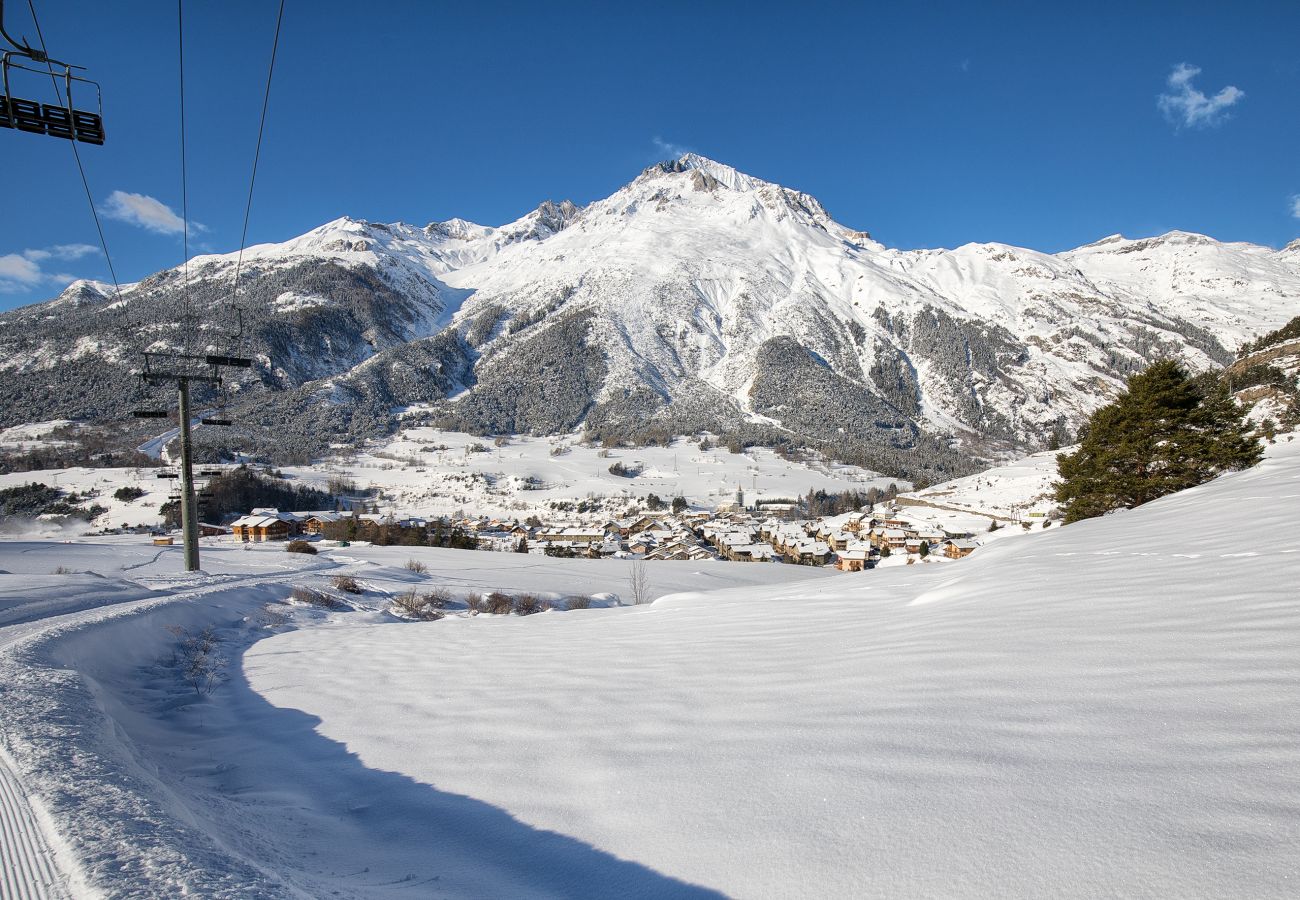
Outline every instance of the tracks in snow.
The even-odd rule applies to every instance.
[[[16,777],[7,753],[0,747],[0,898],[7,900],[61,900],[70,896],[58,875],[51,850]]]
[[[56,862],[54,852],[17,774],[17,766],[0,743],[0,900],[70,900],[72,895]],[[259,574],[233,577],[159,597],[125,600],[121,603],[51,616],[46,619],[0,628],[0,654],[7,654],[17,647],[39,639],[43,634],[141,610],[247,585],[285,582],[326,569],[338,568],[338,564],[328,565],[281,574]]]

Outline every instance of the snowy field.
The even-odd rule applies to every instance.
[[[1020,528],[985,535],[994,520],[1002,525],[1015,520],[1029,524],[1034,531],[1040,531],[1054,507],[1054,484],[1059,478],[1056,461],[1059,451],[1046,451],[975,474],[900,495],[900,503],[908,507],[900,514],[918,524],[927,524],[953,533],[968,532],[976,534],[982,542],[1021,533]],[[1065,453],[1075,448],[1065,448]]]
[[[747,504],[762,498],[797,498],[814,489],[835,492],[886,487],[892,480],[858,467],[829,462],[811,453],[807,462],[787,461],[768,449],[754,447],[735,455],[722,446],[701,451],[696,443],[679,438],[672,446],[605,449],[569,438],[515,436],[498,448],[491,438],[413,427],[383,446],[347,461],[304,468],[287,467],[284,472],[303,482],[324,488],[330,476],[340,475],[383,492],[381,507],[419,515],[443,515],[463,510],[470,513],[523,518],[532,513],[555,516],[548,503],[608,498],[610,511],[630,507],[654,493],[667,502],[681,495],[695,508],[710,509],[734,500],[737,488],[743,489]],[[615,463],[640,473],[631,479],[609,473]]]
[[[1292,897],[1300,874],[1300,536],[1300,441],[1273,446],[1262,466],[1132,511],[991,545],[965,561],[846,575],[779,565],[662,563],[649,566],[657,602],[639,606],[401,623],[383,610],[387,596],[412,585],[627,596],[628,564],[410,548],[353,547],[301,559],[276,548],[211,547],[202,577],[178,576],[178,551],[121,542],[0,544],[0,601],[12,624],[0,628],[0,790],[6,870],[33,873],[12,896],[441,897]],[[178,638],[208,628],[227,665],[206,694],[187,684],[175,661]],[[282,602],[297,583],[326,589],[332,574],[354,574],[365,589],[336,612]],[[423,576],[402,567],[414,554],[430,566]],[[50,575],[57,565],[95,575]]]
[[[416,427],[365,453],[282,470],[292,483],[326,490],[332,478],[344,478],[378,492],[380,509],[400,515],[437,516],[459,513],[524,519],[533,513],[549,519],[596,519],[621,512],[655,493],[667,503],[680,494],[695,508],[710,509],[734,500],[737,488],[743,488],[747,504],[761,498],[796,498],[814,490],[837,492],[887,487],[894,480],[858,467],[827,461],[812,453],[805,462],[786,460],[766,448],[752,448],[735,455],[723,447],[700,451],[698,443],[679,440],[669,447],[609,449],[580,444],[573,438],[514,437],[500,448],[489,438]],[[0,474],[0,488],[36,482],[83,493],[97,491],[95,501],[109,510],[94,522],[96,528],[158,524],[161,520],[160,509],[177,482],[157,478],[157,470],[146,468],[71,468]],[[604,510],[584,516],[551,508],[550,503],[573,503],[605,498]],[[12,447],[61,423],[44,423],[12,430]],[[138,488],[146,493],[134,501],[114,500],[113,493],[122,487]],[[628,479],[608,472],[616,462],[641,473]],[[46,536],[59,537],[62,529],[46,526]]]

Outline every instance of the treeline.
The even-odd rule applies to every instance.
[[[1262,336],[1256,340],[1243,345],[1240,352],[1241,356],[1252,353],[1292,340],[1300,339],[1300,316],[1297,316],[1281,328]]]
[[[476,537],[459,527],[448,527],[445,523],[435,522],[425,526],[405,526],[397,524],[378,523],[368,519],[348,518],[325,524],[323,535],[326,539],[340,541],[367,541],[378,546],[424,546],[476,550],[478,543]]]
[[[892,500],[898,495],[898,486],[892,482],[886,489],[872,487],[865,491],[849,490],[838,493],[830,493],[823,490],[811,489],[803,499],[803,503],[810,518],[829,517],[859,510],[864,508],[871,509],[875,504]]]
[[[90,521],[108,510],[101,505],[93,502],[88,508],[80,505],[94,499],[96,493],[90,492],[84,495],[39,483],[30,483],[0,489],[0,522],[16,519],[31,519],[43,515],[54,515]]]
[[[244,465],[211,478],[202,492],[212,495],[201,502],[201,518],[211,521],[219,521],[247,513],[255,508],[274,508],[282,510],[320,510],[334,508],[337,499],[327,492],[291,484],[281,479],[263,476]],[[166,521],[174,526],[179,524],[180,511],[178,501],[168,501],[161,509]]]
[[[0,473],[22,472],[75,467],[157,467],[161,462],[133,449],[138,440],[132,440],[130,434],[119,429],[78,423],[71,423],[52,430],[41,438],[44,443],[29,448],[0,451]]]

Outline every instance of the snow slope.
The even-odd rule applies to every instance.
[[[275,705],[320,717],[319,730],[374,770],[399,772],[433,791],[469,796],[507,811],[532,828],[553,830],[667,876],[736,896],[982,896],[1283,897],[1293,895],[1300,868],[1300,598],[1300,541],[1293,530],[1300,493],[1300,444],[1281,446],[1263,466],[1136,510],[985,549],[959,565],[763,590],[744,589],[666,598],[647,608],[519,620],[445,621],[430,626],[313,629],[277,636],[254,646],[245,663],[251,686]],[[355,703],[356,684],[376,685],[364,704]],[[609,887],[587,884],[573,892],[597,897]]]
[[[785,460],[769,449],[752,447],[737,455],[720,446],[701,451],[696,443],[680,440],[667,447],[603,449],[568,438],[516,438],[500,448],[482,437],[427,428],[409,428],[364,452],[344,455],[309,466],[284,466],[281,471],[294,483],[326,490],[332,478],[345,478],[378,491],[382,510],[399,515],[439,516],[464,511],[473,514],[523,519],[535,514],[549,520],[607,518],[644,501],[653,492],[667,503],[680,494],[696,509],[711,509],[733,500],[738,487],[744,490],[747,504],[761,498],[798,497],[813,489],[833,492],[882,488],[895,481],[855,466],[831,462],[813,453],[802,461]],[[97,492],[93,501],[108,509],[90,525],[79,522],[69,529],[47,523],[30,526],[54,535],[122,526],[162,524],[161,507],[175,489],[175,482],[157,478],[154,468],[73,468],[0,474],[0,489],[31,483],[42,483],[82,494]],[[604,498],[604,509],[582,515],[553,508],[549,505],[593,500]],[[615,462],[642,470],[636,478],[617,477],[608,471]],[[145,492],[138,499],[126,501],[114,498],[115,492],[125,486]],[[485,452],[466,452],[473,447],[483,447]],[[161,446],[159,438],[145,446]]]
[[[347,548],[332,558],[296,559],[274,548],[215,549],[204,559],[214,575],[176,577],[176,557],[136,544],[0,544],[0,569],[45,574],[58,562],[171,594],[0,628],[0,728],[11,771],[48,834],[73,894],[230,897],[612,897],[713,896],[1292,897],[1300,870],[1300,628],[1300,547],[1294,511],[1300,496],[1300,440],[1273,445],[1262,465],[1135,510],[989,546],[965,561],[838,576],[781,566],[661,564],[654,605],[399,624],[379,609],[385,596],[419,578],[397,564],[412,553],[430,561],[429,585],[595,593],[619,590],[626,564],[402,548]],[[208,697],[195,698],[167,663],[171,624],[194,628],[216,628],[231,676]],[[354,572],[369,588],[345,613],[281,606],[289,584]],[[735,574],[745,585],[712,590]],[[817,581],[762,582],[817,574]]]

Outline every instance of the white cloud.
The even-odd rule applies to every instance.
[[[15,254],[0,256],[0,281],[8,290],[25,289],[40,283],[44,277],[38,262],[30,259],[25,255]],[[9,287],[11,283],[16,287]]]
[[[1201,72],[1200,68],[1188,63],[1180,63],[1174,67],[1167,80],[1169,91],[1158,96],[1158,106],[1169,121],[1178,127],[1201,128],[1219,124],[1228,117],[1226,110],[1242,99],[1246,94],[1235,86],[1226,86],[1210,98],[1192,85],[1192,80]]]
[[[75,280],[76,276],[64,273],[48,273],[42,270],[42,263],[51,259],[63,261],[75,260],[87,255],[99,252],[99,248],[85,244],[69,244],[44,248],[28,249],[18,253],[0,256],[0,293],[25,292],[41,286],[55,286],[62,287]]]
[[[65,245],[59,245],[49,248],[49,252],[57,259],[66,260],[75,260],[85,256],[100,253],[100,248],[92,245],[84,244],[69,244]]]
[[[665,141],[658,136],[654,136],[652,140],[657,150],[663,157],[671,159],[676,159],[689,152],[689,148],[671,142]]]
[[[100,210],[108,217],[129,223],[160,234],[181,234],[185,228],[184,220],[165,204],[151,196],[114,190]],[[204,226],[192,221],[189,223],[191,233],[207,230]]]
[[[1300,219],[1300,194],[1295,194],[1290,199],[1290,210],[1293,217]]]

